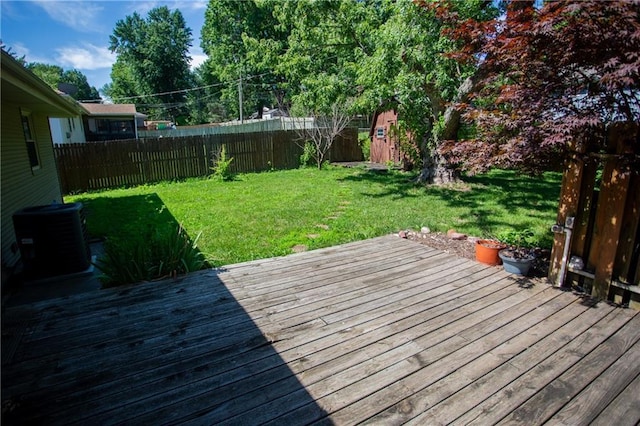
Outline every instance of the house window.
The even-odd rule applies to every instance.
[[[31,118],[31,114],[29,112],[21,111],[21,116],[23,131],[25,139],[30,165],[32,169],[36,169],[40,167],[40,163],[35,136],[33,132],[33,126]]]
[[[385,130],[384,127],[378,127],[376,130],[376,138],[380,139],[384,138],[385,134]]]
[[[109,134],[110,132],[109,120],[105,119],[97,119],[95,120],[96,132],[99,134]]]

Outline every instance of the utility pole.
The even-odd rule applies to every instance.
[[[243,102],[242,81],[242,71],[240,71],[240,77],[238,81],[238,86],[239,104],[240,118],[240,122],[243,123]]]

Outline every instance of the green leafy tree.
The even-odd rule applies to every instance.
[[[330,114],[335,103],[344,103],[357,97],[361,88],[357,84],[357,76],[361,59],[373,53],[375,46],[374,31],[385,19],[385,9],[381,2],[345,0],[333,1],[304,1],[278,3],[274,11],[282,25],[290,29],[288,40],[288,48],[275,67],[278,73],[286,78],[291,89],[292,109],[298,114]]]
[[[186,107],[188,111],[188,115],[187,124],[193,125],[197,124],[221,122],[229,119],[228,106],[221,99],[223,85],[209,70],[209,62],[208,60],[193,71],[194,86],[200,89],[191,91],[187,94]]]
[[[25,64],[27,68],[45,82],[52,88],[57,89],[58,85],[61,81],[62,75],[64,71],[60,66],[41,63],[35,62]]]
[[[400,113],[399,133],[410,134],[412,140],[404,141],[405,148],[422,169],[419,180],[425,182],[445,183],[455,179],[456,175],[439,154],[437,148],[449,133],[457,134],[459,125],[454,116],[447,116],[448,106],[458,95],[460,88],[476,69],[473,65],[462,65],[444,54],[456,49],[457,42],[442,32],[446,24],[432,9],[410,2],[337,0],[333,1],[304,1],[279,3],[274,12],[280,21],[291,28],[288,49],[275,68],[289,81],[294,113],[308,115],[330,112],[335,102],[352,104],[351,112],[370,114],[386,102],[388,107],[396,107]],[[490,3],[480,0],[454,3],[459,19],[486,20],[496,15],[497,11]]]
[[[445,54],[458,48],[456,42],[443,31],[448,23],[440,18],[434,9],[409,2],[394,2],[387,5],[386,14],[389,18],[374,30],[375,52],[361,59],[358,76],[358,85],[364,89],[359,99],[360,109],[364,111],[394,107],[399,111],[398,133],[410,134],[412,141],[404,141],[406,148],[414,153],[413,158],[422,168],[418,181],[433,183],[446,183],[456,179],[456,174],[439,154],[438,149],[443,140],[456,136],[459,129],[458,116],[447,115],[449,104],[454,100],[469,77],[475,74],[477,67],[471,64],[460,64]],[[458,18],[462,20],[473,18],[480,21],[489,19],[499,12],[486,2],[479,0],[452,3]]]
[[[274,67],[280,57],[286,50],[288,31],[275,19],[273,12],[277,2],[253,0],[244,1],[226,0],[210,0],[205,15],[205,23],[203,27],[201,47],[209,57],[206,67],[207,71],[214,79],[226,83],[221,89],[221,99],[228,111],[239,117],[238,94],[240,83],[243,96],[243,116],[256,110],[261,114],[263,105],[284,102],[285,81],[275,71]]]
[[[61,84],[73,85],[73,90],[68,94],[76,100],[97,100],[101,99],[99,92],[95,87],[89,85],[87,78],[83,73],[75,69],[69,70],[65,70],[59,66],[41,63],[34,62],[25,64],[27,68],[44,81],[51,87],[55,89],[59,89]]]
[[[158,118],[171,114],[180,114],[185,101],[185,90],[192,87],[188,51],[192,43],[192,31],[187,26],[182,14],[179,10],[171,11],[166,5],[150,10],[146,19],[135,13],[117,22],[110,39],[110,50],[118,55],[117,64],[112,71],[112,84],[109,90],[111,95],[134,91],[137,96],[143,96],[146,103],[141,109]],[[117,96],[113,98],[117,103]]]
[[[111,82],[105,85],[101,90],[105,95],[116,102],[122,99],[120,102],[126,102],[133,98],[139,96],[139,91],[133,69],[126,61],[121,58],[117,58],[111,69]]]
[[[356,84],[361,59],[373,53],[375,45],[374,31],[385,19],[385,8],[381,2],[344,0],[326,1],[305,1],[277,3],[274,12],[282,26],[289,29],[288,48],[273,66],[277,73],[285,78],[288,84],[292,116],[311,117],[314,125],[300,128],[301,140],[309,143],[315,149],[314,158],[319,169],[327,159],[332,145],[336,138],[349,123],[357,110],[355,101],[363,89]]]
[[[72,96],[78,100],[96,100],[101,99],[99,92],[95,87],[89,85],[87,78],[83,73],[75,69],[63,71],[61,82],[63,83],[70,84],[76,87],[77,91]]]

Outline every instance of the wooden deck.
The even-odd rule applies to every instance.
[[[555,289],[545,283],[513,278],[499,268],[483,266],[391,235],[355,243],[278,258],[232,265],[222,270],[204,271],[179,279],[108,290],[4,309],[2,329],[2,378],[3,424],[249,424],[270,423],[280,425],[317,423],[324,424],[526,424],[636,424],[640,419],[640,315]]]

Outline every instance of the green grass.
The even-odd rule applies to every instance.
[[[433,231],[446,231],[452,228],[473,236],[490,237],[509,230],[531,229],[540,245],[550,247],[552,238],[549,228],[555,222],[560,185],[560,174],[548,173],[539,178],[520,177],[513,172],[495,171],[485,175],[465,179],[465,185],[449,188],[422,187],[412,184],[413,175],[398,172],[378,173],[357,169],[335,168],[320,171],[311,168],[239,175],[234,181],[224,182],[208,179],[198,179],[68,196],[66,202],[80,201],[86,205],[88,231],[92,236],[125,238],[138,234],[147,227],[173,229],[177,223],[182,224],[192,238],[201,233],[198,246],[213,267],[260,258],[290,254],[294,245],[305,245],[310,249],[319,248],[382,235],[404,229],[418,229],[426,225]]]

